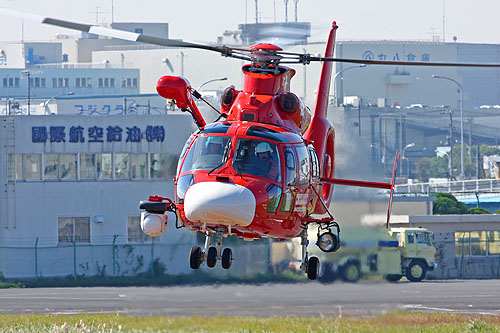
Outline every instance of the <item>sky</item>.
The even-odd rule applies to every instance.
[[[443,5],[445,16],[444,33],[446,41],[451,41],[455,35],[458,42],[483,43],[493,43],[500,44],[500,0],[381,0],[377,1],[359,0],[340,1],[328,0],[298,0],[298,20],[312,22],[312,40],[317,41],[324,40],[333,20],[340,26],[336,37],[343,40],[432,40],[434,35],[443,36]],[[39,0],[0,0],[0,6],[28,13],[84,23],[110,23],[113,11],[115,21],[169,22],[170,38],[177,38],[197,42],[213,42],[226,30],[236,30],[239,23],[255,23],[255,0],[141,0]],[[68,30],[42,26],[36,23],[31,23],[9,18],[0,18],[0,41],[34,40],[49,39],[58,34],[74,35],[75,33]],[[264,22],[285,21],[284,0],[259,0],[259,21]],[[294,0],[289,0],[288,12],[289,20],[295,20]]]

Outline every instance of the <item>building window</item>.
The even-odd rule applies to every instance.
[[[98,87],[101,88],[103,87],[103,80],[104,79],[100,78],[98,80]]]
[[[3,87],[7,87],[11,88],[14,87],[19,88],[19,78],[12,78],[6,77],[8,78],[3,78]]]
[[[36,77],[38,78],[35,78],[34,83],[34,87],[40,87],[40,78]]]
[[[115,179],[130,179],[130,171],[129,154],[116,154],[114,155],[115,159]]]
[[[484,231],[473,231],[475,232],[470,232],[470,243],[471,255],[474,256],[483,256],[487,255],[486,250],[487,249],[486,232]]]
[[[75,154],[61,154],[60,157],[61,167],[60,165],[61,175],[60,179],[76,179],[76,171],[77,155]]]
[[[455,256],[477,256],[496,255],[500,254],[499,231],[471,231],[469,232],[455,232]]]
[[[74,242],[81,243],[90,243],[90,217],[58,217],[58,237],[59,243],[70,243]]]
[[[7,176],[9,180],[22,180],[23,178],[23,155],[21,154],[8,154],[8,161]]]
[[[80,88],[80,78],[76,78],[75,81],[75,86],[76,88]]]
[[[64,78],[64,87],[69,87],[69,79],[68,78]]]
[[[41,87],[45,88],[46,86],[46,79],[45,78],[41,78]]]
[[[132,179],[146,179],[147,177],[147,154],[131,154],[131,175]]]
[[[128,217],[127,218],[127,238],[128,242],[135,242],[142,243],[151,241],[151,237],[147,236],[142,230],[140,226],[140,217],[138,216],[130,216]]]
[[[92,79],[91,78],[87,78],[87,87],[90,87],[88,88],[92,87]]]
[[[58,83],[57,78],[53,78],[52,81],[52,87],[55,88],[57,87],[57,81]]]
[[[109,78],[104,78],[104,85],[105,87],[109,87]]]
[[[96,154],[97,179],[111,179],[112,177],[112,154]]]
[[[134,78],[133,81],[132,86],[135,88],[139,87],[138,86],[138,82],[137,78]]]
[[[110,78],[110,87],[112,87],[112,89],[115,85],[115,79],[114,78]]]
[[[151,179],[163,179],[167,178],[168,171],[167,162],[168,154],[156,153],[152,153],[150,159],[151,163],[150,168]]]
[[[500,232],[498,231],[489,231],[488,234],[488,253],[491,255],[499,255],[500,253]]]
[[[59,175],[59,155],[57,154],[45,154],[44,157],[44,179],[58,179]]]
[[[41,180],[41,155],[39,154],[27,154],[25,155],[26,175],[26,180]]]
[[[80,154],[80,179],[96,179],[95,164],[95,155],[93,154]]]

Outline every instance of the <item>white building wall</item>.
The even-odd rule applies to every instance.
[[[142,256],[143,263],[150,263],[151,244],[129,244],[127,240],[127,216],[140,216],[139,201],[147,199],[149,195],[174,196],[172,179],[155,180],[27,180],[9,181],[10,188],[14,187],[16,192],[10,191],[8,197],[3,194],[0,209],[0,271],[6,277],[35,277],[35,243],[38,251],[38,276],[57,276],[73,274],[73,260],[74,250],[71,244],[58,244],[58,217],[90,217],[90,243],[76,243],[77,274],[96,275],[101,267],[106,264],[106,274],[112,274],[113,235],[117,235],[116,265],[122,268],[117,274],[132,274],[132,266],[142,271],[149,269],[147,264],[137,268],[141,263],[136,261]],[[173,158],[177,157],[187,138],[194,129],[191,117],[185,114],[174,115],[85,117],[79,116],[15,116],[15,123],[15,154],[39,154],[43,155],[51,153],[166,153]],[[190,232],[175,230],[175,217],[171,214],[167,232],[155,241],[156,251],[155,258],[166,264],[169,273],[187,272],[186,256],[195,238]],[[106,127],[119,126],[124,130],[122,142],[89,143],[85,132],[85,143],[72,143],[67,139],[70,126],[81,126],[86,130],[94,126],[105,128],[104,141],[106,141]],[[165,142],[149,142],[143,137],[140,143],[125,142],[125,128],[136,126],[144,130],[148,125],[163,126],[165,130]],[[64,126],[66,131],[66,142],[33,143],[32,127]],[[4,193],[7,173],[7,152],[3,144],[0,150],[0,176]],[[7,137],[6,126],[1,126],[0,137]],[[95,222],[95,216],[102,216],[103,223]],[[7,117],[2,117],[2,125]],[[10,209],[7,213],[7,203]]]

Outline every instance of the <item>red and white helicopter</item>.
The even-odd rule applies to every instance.
[[[389,221],[397,161],[397,154],[391,183],[378,183],[334,178],[335,164],[335,134],[333,126],[327,118],[328,101],[333,61],[373,65],[448,66],[500,67],[499,64],[440,63],[343,59],[333,57],[337,25],[333,22],[323,57],[287,52],[273,44],[256,44],[247,49],[222,46],[211,46],[150,36],[50,18],[27,15],[42,23],[117,38],[163,46],[193,48],[219,53],[223,56],[249,61],[242,69],[244,77],[242,89],[227,88],[222,95],[218,121],[207,125],[193,99],[202,97],[184,77],[166,76],[159,79],[156,89],[160,95],[175,102],[180,109],[191,114],[199,129],[190,136],[181,153],[175,179],[175,200],[155,195],[140,203],[142,229],[148,236],[158,236],[166,230],[168,212],[176,213],[176,227],[199,232],[206,236],[205,247],[192,246],[189,260],[191,269],[198,269],[203,262],[213,268],[220,259],[223,268],[228,269],[234,257],[230,248],[223,248],[223,239],[231,234],[249,240],[266,237],[281,240],[300,237],[302,246],[302,269],[310,279],[316,279],[319,271],[319,258],[308,256],[308,226],[318,224],[318,240],[316,244],[323,252],[334,252],[340,248],[340,228],[328,208],[332,198],[333,184],[390,189],[390,196],[387,217]],[[323,61],[315,108],[311,114],[300,98],[290,91],[290,82],[296,70],[281,65],[286,63],[305,64]],[[0,15],[26,16],[26,14],[0,9]]]

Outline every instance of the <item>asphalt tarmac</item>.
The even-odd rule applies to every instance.
[[[418,283],[402,282],[395,283],[377,282],[342,283],[338,282],[326,285],[317,282],[288,284],[240,285],[235,284],[192,286],[160,287],[108,287],[72,288],[0,289],[0,313],[8,313],[92,314],[97,313],[118,313],[128,315],[196,315],[208,316],[219,315],[283,316],[287,315],[306,316],[335,316],[340,315],[365,316],[376,315],[395,310],[409,310],[448,313],[500,315],[500,280],[449,280],[447,281],[426,281]]]

